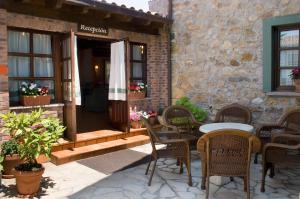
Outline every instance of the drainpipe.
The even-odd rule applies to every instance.
[[[167,54],[168,64],[168,95],[169,93],[168,105],[171,105],[172,103],[172,68],[171,55],[171,51],[172,47],[171,40],[172,23],[173,7],[172,0],[169,0],[168,4],[168,19],[171,21],[168,24],[168,43],[168,50]]]

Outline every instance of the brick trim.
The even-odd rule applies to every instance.
[[[4,64],[0,64],[0,75],[7,75],[8,73],[8,69],[7,65]]]

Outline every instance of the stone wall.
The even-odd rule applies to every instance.
[[[147,81],[149,88],[148,98],[146,100],[129,102],[132,106],[136,105],[145,111],[149,109],[156,110],[160,107],[164,107],[168,105],[168,85],[167,46],[167,32],[162,29],[160,35],[152,35],[119,30],[113,29],[109,29],[109,36],[97,36],[86,33],[81,33],[77,32],[77,25],[78,24],[64,21],[42,18],[32,16],[13,13],[8,13],[4,10],[0,10],[0,48],[1,52],[7,52],[7,27],[16,27],[48,31],[64,33],[65,32],[70,32],[71,29],[79,35],[118,40],[124,38],[128,38],[132,42],[138,42],[147,44]],[[8,81],[7,74],[1,76],[0,83],[1,87],[0,94],[0,109],[5,111],[9,109],[8,90]],[[7,64],[7,53],[0,53],[0,64]]]
[[[154,12],[158,13],[162,16],[166,17],[168,15],[169,5],[169,0],[152,0],[148,1],[149,6],[149,10],[152,12]]]
[[[262,25],[264,19],[275,16],[283,16],[300,12],[300,0],[271,0],[267,1],[255,0],[173,0],[173,17],[174,21],[173,28],[174,38],[172,42],[172,97],[173,101],[182,96],[186,96],[191,97],[192,101],[205,108],[209,111],[212,118],[220,107],[232,103],[237,102],[250,107],[253,111],[254,121],[274,121],[286,110],[300,105],[300,99],[295,97],[276,97],[267,95],[262,91],[263,83],[263,68],[262,64],[263,32]]]

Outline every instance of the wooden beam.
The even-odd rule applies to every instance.
[[[60,9],[62,8],[63,4],[65,1],[66,0],[45,0],[45,6],[49,8]]]
[[[87,14],[88,13],[90,9],[87,7],[83,7],[82,10],[81,14],[82,13],[83,14]]]
[[[106,13],[103,18],[104,19],[108,19],[112,17],[112,14],[110,13]]]
[[[111,18],[111,20],[103,20],[103,12],[96,10],[91,10],[86,14],[82,14],[82,8],[77,6],[72,6],[64,4],[63,10],[59,9],[48,8],[42,5],[30,4],[17,3],[13,1],[9,1],[6,6],[7,12],[13,12],[28,15],[40,17],[45,18],[55,19],[68,21],[76,23],[87,23],[97,25],[103,25],[110,28],[118,29],[135,32],[139,32],[144,33],[157,35],[159,32],[157,27],[151,26],[142,26],[144,25],[134,23],[133,21],[129,22],[125,22],[115,19],[115,17]],[[104,12],[107,17],[111,17],[111,13]]]

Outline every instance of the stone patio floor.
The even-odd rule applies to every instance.
[[[180,175],[175,160],[169,159],[159,159],[150,188],[147,184],[149,176],[144,176],[146,164],[108,175],[106,175],[76,162],[73,162],[59,166],[56,166],[51,163],[44,164],[46,169],[42,183],[42,189],[36,198],[49,198],[58,199],[62,198],[79,199],[113,199],[168,198],[183,198],[191,199],[195,198],[200,199],[205,198],[205,192],[200,189],[201,166],[199,157],[196,152],[192,152],[192,165],[193,187],[187,186],[187,179],[186,172]],[[289,168],[275,169],[275,176],[273,179],[266,177],[266,193],[260,193],[261,169],[261,164],[251,164],[251,198],[260,199],[274,198],[281,199],[298,199],[300,190],[300,168]],[[243,191],[243,183],[242,179],[234,178],[234,182],[227,182],[221,186],[211,183],[210,188],[210,198],[219,199],[231,199],[246,198],[246,194]],[[2,179],[3,183],[0,194],[0,198],[16,198],[15,183],[14,179]],[[149,144],[133,148],[131,150],[148,153],[151,153],[151,146]]]

